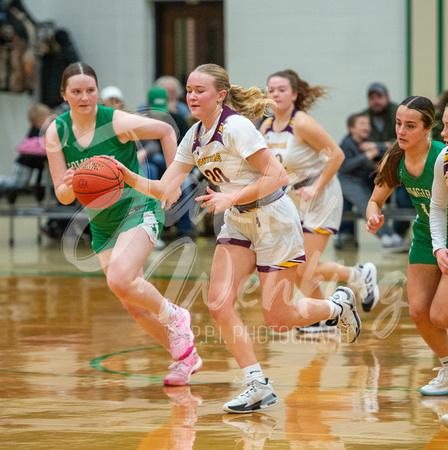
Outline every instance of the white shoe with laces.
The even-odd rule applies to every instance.
[[[258,379],[254,379],[248,378],[243,381],[243,385],[245,389],[242,393],[224,405],[223,410],[229,413],[236,413],[240,414],[245,413],[250,413],[257,410],[266,408],[275,405],[278,401],[278,397],[275,395],[274,390],[271,385],[271,381],[266,377],[263,383]]]
[[[438,376],[432,380],[428,384],[424,386],[420,389],[420,393],[423,395],[433,396],[437,396],[448,395],[448,368],[443,368],[439,367],[432,370],[439,370]]]
[[[377,305],[380,295],[377,280],[377,267],[372,263],[368,262],[363,265],[356,264],[355,270],[360,271],[358,280],[353,285],[357,292],[361,301],[363,311],[368,312],[372,310]]]
[[[338,327],[341,333],[341,341],[349,344],[354,342],[358,337],[362,328],[361,321],[356,311],[355,297],[351,289],[340,285],[336,290],[332,297],[328,298],[342,308],[342,312],[334,319],[327,320],[327,325]]]

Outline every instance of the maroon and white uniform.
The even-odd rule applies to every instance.
[[[294,192],[301,187],[311,185],[321,173],[327,160],[326,155],[305,143],[299,144],[293,133],[294,115],[298,110],[294,110],[290,121],[286,128],[278,132],[273,130],[273,118],[268,119],[268,126],[264,137],[269,148],[284,166],[288,174],[289,180],[289,194],[297,208],[304,232],[327,234],[334,234],[338,231],[342,217],[343,203],[343,197],[341,187],[338,179],[335,175],[319,194],[309,202],[305,201]]]
[[[224,193],[235,192],[255,182],[262,176],[260,172],[249,164],[246,158],[267,146],[263,137],[250,121],[228,107],[224,107],[220,116],[207,133],[201,122],[192,126],[179,145],[175,160],[197,166],[204,175]],[[304,261],[303,236],[297,211],[291,199],[284,193],[283,188],[251,204],[237,205],[225,211],[225,222],[218,236],[218,244],[227,244],[240,245],[251,249],[257,254],[257,267],[259,271],[269,271],[282,269]]]

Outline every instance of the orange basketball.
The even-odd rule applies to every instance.
[[[103,209],[113,205],[119,200],[122,194],[124,186],[123,176],[121,172],[114,163],[104,158],[96,156],[83,162],[75,172],[73,179],[73,190],[77,199],[85,206],[94,209]]]

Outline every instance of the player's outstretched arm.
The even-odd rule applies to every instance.
[[[375,186],[374,190],[370,199],[367,206],[366,213],[367,222],[366,225],[366,230],[370,233],[376,233],[378,229],[382,227],[384,223],[384,216],[382,213],[382,209],[386,201],[392,193],[394,189],[392,189],[385,185],[381,186]]]
[[[180,187],[192,169],[191,165],[175,161],[169,166],[160,180],[150,180],[133,172],[121,163],[111,158],[117,165],[123,174],[124,181],[130,186],[143,194],[162,201],[167,201],[167,207],[171,206],[172,203],[177,200],[180,194]]]
[[[122,141],[155,139],[160,141],[166,162],[167,167],[173,162],[177,148],[177,140],[175,132],[171,125],[162,121],[117,110],[114,113],[113,126],[116,133]]]

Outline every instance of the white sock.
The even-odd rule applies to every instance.
[[[329,305],[330,309],[330,315],[328,319],[332,320],[337,318],[340,313],[341,315],[342,311],[342,307],[334,302],[330,300],[323,300]]]
[[[264,383],[265,382],[265,378],[263,372],[259,363],[243,368],[242,371],[246,379],[247,378],[256,379]]]
[[[354,284],[359,280],[361,273],[361,271],[356,267],[350,267],[350,274],[349,278],[347,282],[348,285]]]
[[[176,310],[176,309],[173,304],[168,301],[169,300],[164,299],[165,303],[165,304],[164,308],[162,305],[161,310],[161,311],[158,316],[161,322],[165,324],[169,322],[170,321],[170,317]]]

